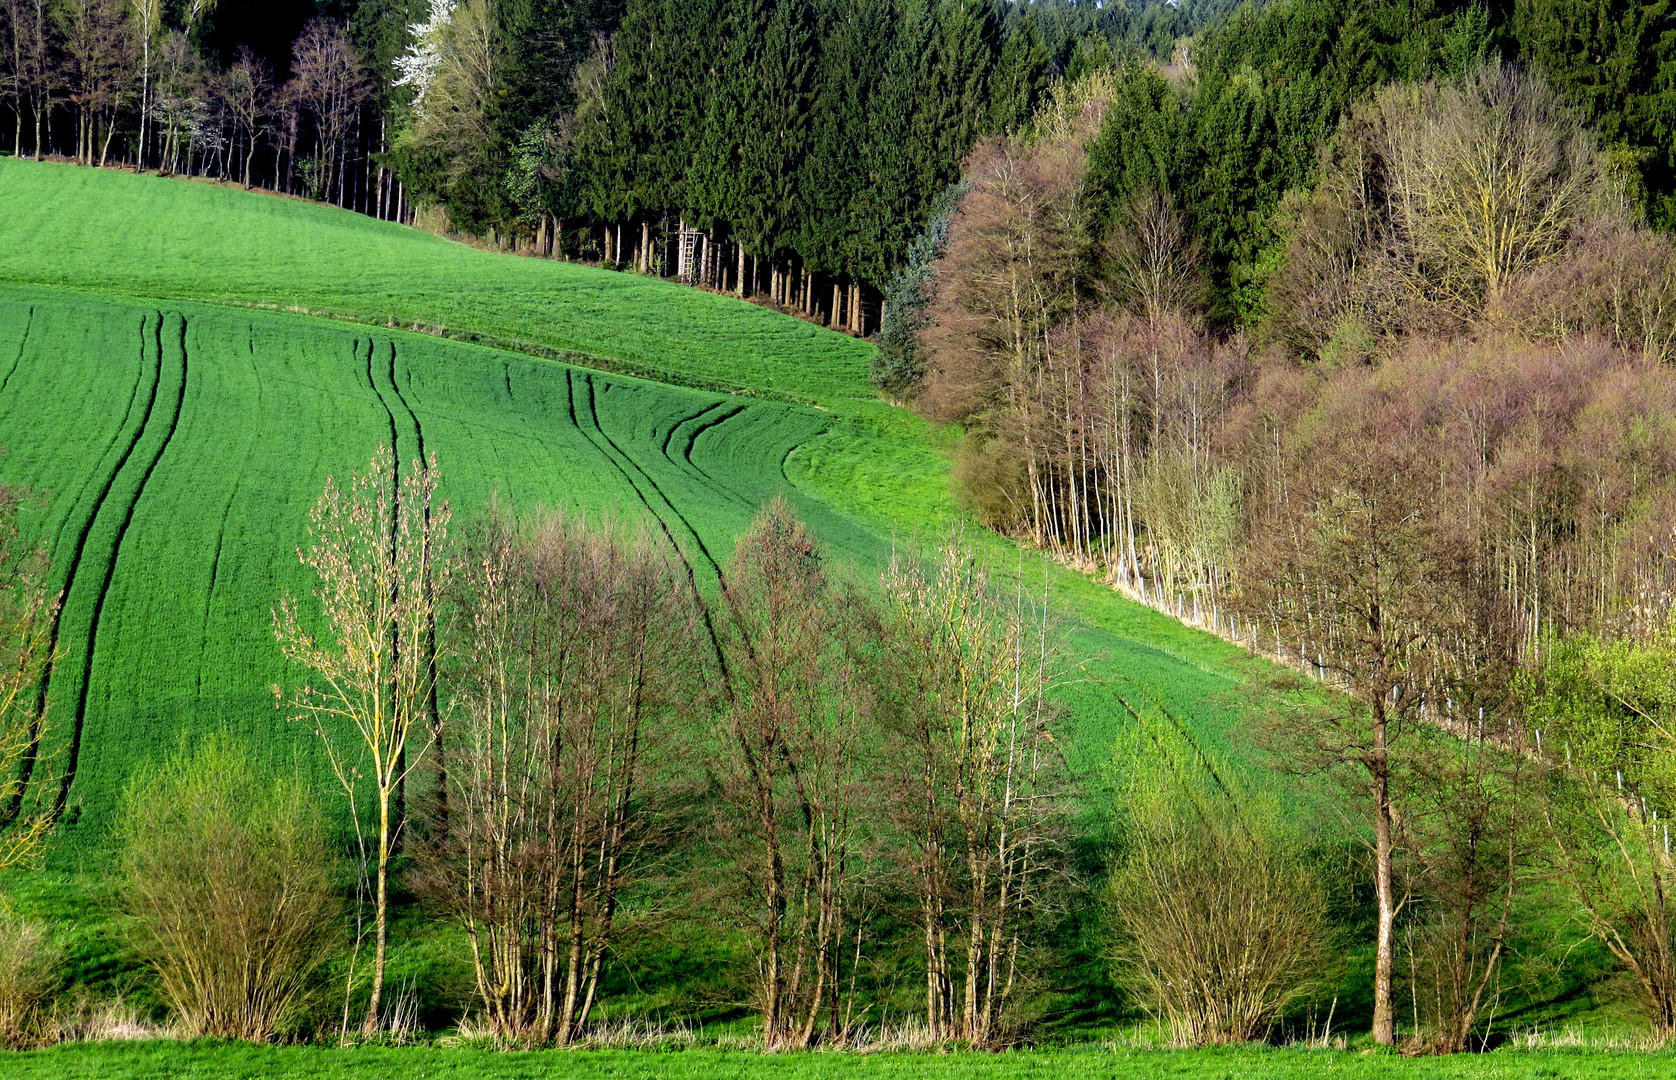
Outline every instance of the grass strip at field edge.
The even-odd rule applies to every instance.
[[[996,1053],[954,1052],[941,1054],[797,1052],[770,1055],[738,1050],[572,1050],[498,1051],[478,1048],[421,1046],[347,1049],[312,1046],[277,1047],[202,1041],[75,1044],[8,1056],[6,1075],[17,1080],[150,1080],[215,1077],[230,1080],[339,1080],[370,1075],[391,1080],[450,1078],[457,1080],[533,1080],[538,1077],[571,1080],[802,1080],[818,1077],[892,1078],[896,1080],[1051,1080],[1133,1080],[1181,1077],[1196,1080],[1290,1080],[1327,1075],[1356,1080],[1532,1080],[1541,1076],[1591,1080],[1676,1072],[1676,1056],[1669,1052],[1505,1049],[1486,1054],[1414,1059],[1365,1052],[1249,1047],[1193,1050],[1053,1049]]]

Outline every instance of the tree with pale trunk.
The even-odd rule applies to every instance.
[[[1585,224],[1603,212],[1622,216],[1597,141],[1573,110],[1541,77],[1495,61],[1470,73],[1463,83],[1390,84],[1350,114],[1322,153],[1321,178],[1309,194],[1290,197],[1282,216],[1291,220],[1286,261],[1272,287],[1276,331],[1301,348],[1318,353],[1355,326],[1378,337],[1448,327],[1504,316],[1510,290],[1520,278],[1564,255]]]
[[[299,549],[299,560],[316,575],[318,610],[305,615],[299,602],[287,596],[274,610],[274,631],[286,657],[308,671],[310,679],[288,692],[275,685],[276,700],[290,708],[297,720],[312,724],[346,798],[366,864],[366,787],[371,786],[374,949],[370,996],[361,1031],[368,1036],[380,1030],[388,936],[388,885],[390,861],[406,825],[401,799],[406,781],[426,749],[436,674],[434,639],[438,591],[446,585],[448,506],[435,500],[439,476],[436,461],[415,460],[406,474],[398,474],[394,452],[381,446],[367,468],[342,485],[331,477],[309,516],[309,546]]]
[[[1450,636],[1460,565],[1449,545],[1458,536],[1435,528],[1431,512],[1440,501],[1428,463],[1414,446],[1392,436],[1376,447],[1356,439],[1352,425],[1336,437],[1357,442],[1316,446],[1317,466],[1297,477],[1288,501],[1265,520],[1246,553],[1235,604],[1243,613],[1273,628],[1283,656],[1322,672],[1349,694],[1316,705],[1276,711],[1265,733],[1283,763],[1302,772],[1337,772],[1365,802],[1371,831],[1372,876],[1377,908],[1375,952],[1373,1038],[1383,1046],[1395,1043],[1396,922],[1411,900],[1398,864],[1404,852],[1404,787],[1396,756],[1398,742],[1420,720],[1430,694],[1433,719],[1444,714],[1438,674],[1446,667],[1440,645]]]
[[[993,592],[989,575],[957,533],[929,554],[929,566],[905,556],[894,558],[884,581],[895,605],[893,642],[899,700],[890,730],[890,784],[893,813],[905,839],[925,965],[927,1026],[934,1037],[982,1046],[1002,1045],[1010,1036],[1009,1009],[1030,977],[1029,949],[1036,922],[1065,873],[1062,840],[1067,784],[1057,732],[1060,719],[1047,697],[1059,674],[1058,646],[1042,605],[1022,593],[1007,599]]]
[[[48,566],[44,550],[24,542],[17,516],[24,502],[24,493],[0,486],[0,870],[28,862],[40,854],[54,820],[53,799],[36,794],[57,785],[45,779],[39,756],[47,728],[47,705],[41,693],[42,682],[54,660],[53,629],[61,597],[47,585]]]
[[[251,186],[253,162],[258,146],[271,129],[274,91],[271,74],[265,62],[245,48],[241,48],[237,60],[215,83],[216,94],[244,142],[242,181],[246,189]]]
[[[142,168],[148,160],[149,152],[151,111],[153,101],[151,84],[153,49],[163,31],[163,0],[129,0],[132,17],[131,32],[140,52],[140,127],[138,157]]]
[[[403,137],[413,144],[436,150],[448,160],[455,180],[480,168],[494,140],[494,111],[501,87],[505,53],[498,13],[492,0],[464,0],[458,4],[437,0],[432,6],[430,21],[411,27],[415,39],[408,54],[395,61],[401,74],[394,85],[412,85],[415,94],[413,127]]]
[[[327,197],[342,181],[347,142],[364,105],[372,99],[372,89],[364,75],[361,60],[345,26],[332,20],[318,17],[307,24],[293,46],[292,67],[293,76],[284,89],[287,101],[312,119],[320,171],[317,179],[320,197]]]

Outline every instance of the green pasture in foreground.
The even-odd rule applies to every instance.
[[[327,475],[362,467],[377,444],[393,441],[404,460],[423,450],[441,458],[446,496],[468,516],[495,494],[512,503],[651,515],[702,577],[710,576],[758,505],[784,491],[834,551],[865,575],[881,570],[894,538],[933,535],[956,519],[935,434],[906,413],[878,401],[865,380],[871,346],[750,304],[632,275],[486,252],[332,208],[194,183],[0,159],[0,447],[0,482],[26,483],[46,499],[38,521],[66,590],[52,691],[60,770],[74,776],[57,861],[99,848],[122,785],[135,762],[167,751],[181,734],[227,727],[275,762],[312,761],[314,742],[274,709],[271,686],[289,675],[270,637],[271,604],[310,587],[295,559],[308,508]],[[1047,591],[1086,673],[1064,689],[1075,715],[1074,762],[1092,776],[1107,757],[1120,712],[1109,691],[1116,684],[1169,702],[1214,740],[1231,725],[1239,652],[979,531],[972,535],[1001,575]],[[663,376],[675,387],[387,327],[384,323],[444,328]],[[365,325],[250,309],[266,305],[330,313]],[[751,395],[728,397],[693,387],[731,385]]]
[[[423,1047],[340,1049],[317,1047],[257,1047],[215,1044],[144,1043],[73,1045],[8,1056],[5,1075],[16,1080],[153,1080],[157,1078],[225,1078],[231,1080],[337,1080],[341,1078],[492,1080],[808,1080],[830,1078],[910,1080],[1130,1080],[1178,1077],[1211,1080],[1287,1080],[1326,1076],[1357,1080],[1583,1080],[1676,1075],[1676,1055],[1597,1051],[1500,1051],[1420,1060],[1344,1051],[1239,1049],[1178,1051],[1082,1049],[936,1055],[811,1053],[768,1055],[720,1051],[567,1051],[509,1052]]]

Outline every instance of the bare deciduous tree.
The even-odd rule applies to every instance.
[[[313,679],[287,693],[276,684],[275,697],[314,727],[342,787],[366,856],[361,820],[364,783],[372,786],[375,838],[373,883],[374,953],[371,989],[363,1031],[370,1034],[379,1030],[388,938],[388,875],[390,859],[406,824],[397,800],[429,737],[427,719],[435,683],[435,661],[432,646],[437,591],[446,585],[447,504],[436,504],[437,462],[415,460],[407,474],[398,476],[394,452],[381,446],[368,467],[342,487],[331,477],[309,516],[310,545],[297,554],[318,579],[319,616],[303,616],[295,599],[285,598],[274,611],[274,632],[287,658],[309,671]],[[417,725],[421,744],[413,747]]]
[[[216,82],[216,93],[245,143],[242,172],[242,183],[250,188],[253,163],[258,146],[271,128],[274,89],[271,74],[265,61],[242,47],[237,60]]]
[[[105,123],[105,137],[96,158],[102,166],[114,132],[116,108],[129,84],[132,40],[129,11],[124,0],[65,0],[56,11],[65,62],[62,73],[70,101],[77,106],[77,158],[82,164],[94,165],[99,123]]]
[[[858,642],[867,615],[860,597],[831,580],[814,538],[778,498],[765,508],[741,538],[723,584],[727,704],[716,770],[726,808],[718,823],[740,869],[745,892],[738,903],[757,954],[757,989],[768,1046],[803,1045],[845,1037],[850,1021],[844,972],[845,943],[859,928],[856,909],[868,780],[875,768],[863,725],[871,710]]]
[[[345,27],[330,19],[315,18],[307,24],[293,46],[292,78],[285,88],[286,99],[311,118],[316,136],[316,154],[320,169],[317,181],[320,196],[330,195],[342,181],[345,146],[363,105],[370,99],[371,90],[363,72],[361,60]]]
[[[1168,194],[1154,189],[1136,193],[1124,206],[1117,225],[1102,247],[1115,272],[1115,284],[1121,297],[1134,306],[1149,322],[1191,308],[1199,287],[1199,248],[1189,235],[1185,223]]]
[[[41,696],[41,682],[54,660],[52,645],[53,622],[62,597],[53,593],[46,581],[47,563],[44,550],[26,543],[20,532],[18,514],[25,497],[20,491],[0,487],[0,869],[28,862],[40,854],[53,821],[51,798],[37,806],[31,795],[54,784],[41,782],[40,754],[47,727],[47,704]]]
[[[492,1030],[500,1036],[567,1043],[580,1036],[601,994],[601,973],[618,931],[620,898],[661,844],[668,812],[671,757],[685,712],[702,699],[705,649],[694,588],[673,552],[647,534],[555,515],[522,530],[493,508],[466,546],[458,576],[451,636],[458,641],[447,757],[449,798],[444,829],[429,857],[432,883],[469,934],[478,998]]]
[[[1277,638],[1296,643],[1305,661],[1333,670],[1355,700],[1278,717],[1273,743],[1292,764],[1309,771],[1349,767],[1368,801],[1372,829],[1373,881],[1377,904],[1373,1036],[1383,1046],[1395,1043],[1393,990],[1396,958],[1396,923],[1409,898],[1399,887],[1395,863],[1401,844],[1394,744],[1414,718],[1427,686],[1425,672],[1414,665],[1427,628],[1426,607],[1436,595],[1437,565],[1421,541],[1420,490],[1389,458],[1366,456],[1346,461],[1300,520],[1285,522],[1276,529],[1265,567],[1246,574],[1245,611],[1277,627]]]
[[[989,1046],[1007,1039],[1008,1007],[1029,975],[1027,951],[1033,920],[1063,869],[1059,845],[1065,774],[1055,735],[1055,711],[1046,698],[1059,662],[1044,610],[1020,594],[1009,602],[992,594],[987,574],[956,534],[940,545],[929,568],[910,558],[894,559],[885,582],[896,603],[897,651],[902,698],[890,749],[896,816],[908,850],[926,968],[926,1019],[933,1036]]]
[[[1610,200],[1598,149],[1576,115],[1541,78],[1494,61],[1472,73],[1464,84],[1392,84],[1347,117],[1323,156],[1322,179],[1309,197],[1290,201],[1291,236],[1286,265],[1274,288],[1277,330],[1294,344],[1318,353],[1353,326],[1380,336],[1461,324],[1502,315],[1509,289],[1521,276],[1562,255],[1579,227]]]

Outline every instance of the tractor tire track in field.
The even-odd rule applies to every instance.
[[[721,569],[703,544],[696,531],[662,493],[603,430],[598,419],[592,375],[584,371],[570,367],[566,372],[570,418],[573,425],[619,473],[657,523],[686,569],[689,583],[696,593],[698,589],[693,561],[676,539],[668,521],[654,506],[652,501],[634,478],[637,473],[657,495],[669,512],[693,538],[703,556],[719,579],[723,577]],[[726,656],[708,604],[700,604],[700,618],[726,678]],[[585,412],[577,408],[578,383],[582,384],[587,395]]]
[[[757,509],[751,499],[722,480],[710,474],[697,465],[692,456],[697,439],[704,433],[729,421],[743,413],[748,406],[742,403],[722,401],[672,426],[662,445],[662,453],[667,460],[724,499],[734,500],[752,509]]]
[[[255,448],[254,440],[247,440],[245,453],[235,477],[218,526],[200,633],[200,655],[195,684],[195,694],[201,699],[205,656],[209,650],[209,627],[215,590],[219,580],[227,525],[233,507],[237,501]],[[256,389],[255,416],[265,415],[266,389],[260,367],[255,358],[254,327],[250,327],[246,340],[247,350]]]
[[[142,394],[146,395],[143,413],[120,453],[115,465],[105,477],[77,531],[48,631],[48,654],[59,658],[44,672],[37,694],[30,741],[20,766],[19,780],[8,803],[0,812],[0,824],[9,824],[17,815],[39,759],[44,721],[53,679],[63,659],[60,653],[62,619],[95,522],[116,481],[142,436],[155,402],[161,374],[161,351],[154,361],[147,362],[147,339],[156,337],[156,329],[151,325],[153,317],[161,324],[161,313],[153,312],[142,320],[139,329],[141,371],[137,374],[123,420],[101,458],[108,457],[127,428]],[[55,550],[63,541],[63,532],[76,517],[69,514],[53,539]],[[78,507],[84,502],[87,489],[85,485],[73,504]],[[145,390],[145,375],[148,367],[151,375],[151,389]]]
[[[91,569],[97,584],[81,665],[65,769],[52,813],[55,820],[64,812],[76,772],[89,699],[100,626],[122,545],[144,492],[170,444],[183,412],[189,364],[187,341],[188,324],[183,314],[170,317],[178,321],[179,364],[173,371],[166,360],[163,336],[165,317],[159,312],[153,330],[157,369],[145,417],[102,494],[79,539],[66,588],[66,600],[81,579],[88,539],[99,521],[118,517],[110,547],[103,555],[101,567],[97,559]],[[113,499],[111,495],[126,473],[137,473],[131,493]],[[166,375],[173,385],[162,406],[165,415],[159,416],[159,401]],[[153,443],[137,455],[141,444]]]
[[[421,423],[401,387],[398,377],[398,351],[394,342],[388,342],[389,354],[388,381],[395,398],[411,424],[417,452],[420,461],[428,464],[424,435]],[[411,391],[411,368],[406,368],[405,375]]]
[[[426,706],[431,738],[437,750],[437,779],[440,790],[439,812],[445,817],[447,810],[446,784],[447,778],[442,755],[442,735],[438,694],[437,633],[433,602],[429,607],[424,644],[428,686]],[[398,351],[394,340],[388,342],[388,380],[393,394],[412,426],[413,436],[421,467],[429,468],[422,423],[401,389],[398,379]],[[392,446],[395,471],[393,483],[399,501],[401,459]],[[431,509],[427,502],[424,512],[424,527],[428,536],[431,523]],[[398,807],[405,799],[405,780],[398,789]],[[431,589],[428,571],[424,579],[426,592]],[[411,367],[406,374],[411,391]]]
[[[647,492],[666,508],[669,514],[690,537],[704,559],[719,577],[722,568],[709,551],[699,533],[665,494],[653,478],[604,431],[599,419],[596,399],[597,389],[592,375],[584,372],[580,375],[586,390],[586,425],[578,428],[591,438],[590,431],[599,436],[595,443],[612,461],[634,489],[648,509],[662,521],[665,517],[657,510]]]
[[[398,429],[395,414],[391,408],[388,400],[375,379],[373,358],[376,347],[374,340],[364,339],[365,351],[365,372],[368,388],[385,411],[388,422],[389,434],[389,448],[395,463],[395,481],[399,481],[400,459],[398,444]],[[357,339],[354,346],[358,353],[364,341]],[[393,357],[391,363],[393,368]]]
[[[0,394],[4,393],[13,375],[21,364],[22,359],[26,351],[35,313],[35,309],[32,304],[27,311],[24,330],[19,342],[16,354],[4,377],[0,379]]]

